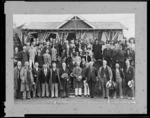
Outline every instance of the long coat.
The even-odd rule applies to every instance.
[[[97,59],[102,59],[102,45],[100,44],[94,44],[93,46],[94,58]]]
[[[32,90],[33,80],[33,76],[31,71],[28,67],[27,70],[24,66],[21,70],[20,74],[21,80],[21,90],[19,91],[31,91]]]
[[[18,74],[18,67],[15,67],[14,70],[14,89],[15,91],[19,89],[18,82],[18,76],[17,78]],[[21,71],[20,70],[20,72],[21,72]]]
[[[22,65],[23,67],[26,61],[29,61],[29,56],[27,51],[24,52],[23,50],[21,53]]]
[[[60,70],[60,78],[63,88],[63,90],[66,85],[67,87],[68,89],[69,87],[69,82],[70,76],[69,75],[69,71],[66,67],[65,71],[63,68]],[[68,78],[67,78],[65,79],[61,77],[62,75],[62,74],[66,73],[68,74]],[[67,81],[66,79],[67,79],[69,80]],[[66,83],[66,84],[65,85],[65,83]]]

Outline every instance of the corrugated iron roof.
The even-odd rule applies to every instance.
[[[92,24],[97,28],[95,29],[127,29],[124,25],[119,22],[89,22]]]
[[[43,30],[56,29],[56,27],[61,23],[59,22],[32,22],[28,24],[23,27],[22,28],[22,29],[26,29],[39,30]]]
[[[27,25],[25,25],[21,28],[23,29],[34,30],[44,30],[57,29],[57,27],[62,23],[60,22],[32,22]],[[96,27],[93,29],[127,29],[124,25],[119,22],[88,22],[91,24],[94,26]],[[74,28],[69,27],[71,28],[66,28],[69,29],[76,29],[73,27]],[[79,28],[82,29],[86,29],[86,27],[82,27],[84,28]],[[59,27],[58,29],[60,29]],[[88,27],[87,29],[89,29]]]

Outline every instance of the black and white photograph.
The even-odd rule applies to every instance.
[[[135,88],[135,40],[134,29],[135,19],[134,14],[102,14],[92,14],[82,15],[30,15],[24,14],[26,15],[13,15],[14,21],[13,37],[14,45],[14,94],[15,100],[27,101],[29,99],[37,101],[40,99],[46,100],[44,98],[50,99],[63,98],[72,99],[77,100],[75,98],[85,99],[89,98],[91,101],[92,98],[103,99],[110,99],[112,98],[118,101],[121,99],[130,100],[134,100]],[[62,22],[56,22],[62,20]],[[69,18],[65,17],[69,16]]]
[[[136,33],[136,13],[132,13],[128,12],[124,13],[98,13],[89,13],[91,12],[81,13],[70,12],[62,13],[29,13],[26,10],[26,13],[12,13],[12,28],[10,28],[12,36],[7,40],[11,40],[12,45],[11,48],[11,64],[12,74],[11,78],[5,78],[12,81],[8,85],[6,81],[6,87],[11,84],[11,94],[12,102],[15,106],[24,110],[24,114],[36,114],[44,112],[46,114],[62,114],[66,113],[73,114],[113,114],[132,113],[132,109],[138,109],[137,107],[131,109],[123,112],[120,111],[121,108],[123,109],[127,106],[139,104],[137,101],[138,97],[139,83],[138,79],[144,79],[136,76],[137,71],[139,73],[137,63],[137,51],[139,40],[145,40],[137,38]],[[118,105],[126,105],[122,107],[116,107]],[[134,114],[139,111],[133,110]],[[84,4],[78,6],[83,6],[84,9]],[[44,110],[44,105],[47,108]],[[105,110],[108,108],[109,106],[109,110]],[[11,47],[8,46],[7,49]],[[69,4],[75,3],[73,2]],[[107,108],[103,107],[107,106]],[[103,109],[103,111],[99,110]]]

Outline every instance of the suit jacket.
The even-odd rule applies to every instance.
[[[83,65],[83,62],[81,60],[80,66],[82,69],[86,67],[86,61]]]
[[[125,77],[124,73],[119,67],[120,76],[123,80]],[[114,69],[113,72],[113,81],[116,82],[116,71],[115,70],[117,69]]]
[[[126,68],[125,70],[124,74],[125,72],[125,81],[128,82],[130,80],[135,80],[134,75],[135,77],[134,67],[130,66],[129,67],[128,71]]]
[[[37,72],[35,68],[33,68],[32,71],[33,78],[33,82],[36,82],[34,83],[39,82],[40,82],[41,78],[40,80],[41,74],[41,69],[39,67]]]
[[[63,68],[61,68],[60,73],[60,78],[63,79],[61,78],[62,74],[67,73],[68,75],[68,80],[69,78],[69,71],[66,67],[65,71]]]
[[[109,78],[110,79],[112,80],[113,74],[111,68],[109,66],[105,66],[108,68],[109,76],[108,74]],[[98,71],[98,75],[99,79],[102,79],[101,74],[103,65],[102,67],[100,67]]]
[[[18,51],[17,54],[15,51],[14,54],[14,59],[18,60],[16,61],[21,61],[21,52]]]
[[[43,55],[36,55],[35,58],[35,62],[38,62],[40,67],[41,66],[44,64],[44,59]]]
[[[93,46],[94,58],[99,59],[103,58],[102,57],[102,45],[100,44],[94,44]]]
[[[61,89],[63,89],[60,79],[60,73],[58,68],[56,68],[57,73],[58,77],[59,87]],[[52,84],[52,67],[50,70],[50,80],[49,83],[51,87]]]
[[[104,49],[103,54],[103,58],[109,60],[112,58],[113,51],[110,49],[106,49],[108,48]]]
[[[15,67],[14,70],[14,89],[17,90],[18,90],[18,67]],[[20,72],[21,72],[21,71],[20,70]]]
[[[77,68],[76,66],[73,70],[73,74],[76,79],[78,79],[78,77],[83,75],[82,70],[82,68],[80,67]]]
[[[68,66],[68,68],[70,72],[70,73],[74,71],[73,70],[76,66],[75,62],[74,65],[72,61]]]
[[[60,79],[63,87],[67,86],[65,87],[69,88],[69,81],[70,77],[69,74],[69,70],[66,68],[64,71],[63,67],[60,71],[60,78]],[[64,79],[64,78],[61,77],[62,75],[62,74],[66,73],[68,74],[68,78]],[[67,84],[64,83],[67,81]],[[67,80],[68,79],[68,82]]]
[[[92,73],[90,72],[91,70],[89,66],[86,70],[86,73],[87,81],[90,81],[92,79],[93,82],[96,82],[97,72],[96,68],[94,67],[93,66]]]
[[[23,67],[26,61],[29,61],[29,56],[27,51],[24,52],[23,50],[21,53],[22,65]]]
[[[45,77],[44,69],[44,67],[41,71],[41,75],[40,80],[41,83],[46,83],[44,82],[49,83],[50,77],[50,71],[51,70],[47,69],[47,75]]]
[[[32,89],[33,77],[31,70],[28,68],[27,69],[24,67],[23,66],[20,73],[21,81],[21,90],[19,91],[30,91]]]
[[[33,76],[31,70],[29,68],[25,69],[25,67],[22,67],[21,72],[20,70],[20,75],[22,82],[23,83],[27,84],[33,82]]]

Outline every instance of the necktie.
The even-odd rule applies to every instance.
[[[18,76],[16,77],[20,78],[20,69],[18,69]]]

